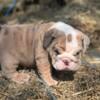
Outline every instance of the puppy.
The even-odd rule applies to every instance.
[[[85,52],[90,42],[89,38],[84,34],[82,32],[63,22],[51,22],[47,23],[42,23],[27,25],[4,25],[0,26],[0,62],[3,76],[4,76],[9,79],[20,84],[21,84],[28,81],[30,78],[30,76],[28,74],[24,73],[19,73],[17,70],[19,64],[21,64],[23,66],[29,66],[34,65],[37,67],[38,71],[45,82],[49,85],[53,85],[57,84],[57,81],[52,78],[51,68],[53,67],[55,70],[62,71],[77,71],[79,68],[80,61],[80,57],[81,53]]]

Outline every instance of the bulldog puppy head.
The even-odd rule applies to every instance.
[[[64,70],[69,71],[75,71],[79,69],[80,59],[81,53],[86,51],[87,48],[90,42],[89,38],[84,34],[81,31],[77,30],[69,25],[66,24],[62,22],[58,22],[56,23],[52,26],[50,28],[45,34],[43,44],[44,49],[47,51],[51,61],[52,66],[57,70],[62,71]]]

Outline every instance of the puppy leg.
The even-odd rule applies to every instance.
[[[18,62],[15,58],[14,60],[14,57],[8,56],[6,55],[3,60],[1,64],[2,72],[2,73],[6,78],[10,79],[15,82],[21,84],[25,83],[26,81],[27,83],[30,77],[28,74],[24,73],[20,73],[16,71],[16,69],[18,66]]]
[[[47,59],[38,59],[36,63],[37,63],[37,65],[39,73],[43,79],[49,86],[54,85],[56,85],[58,82],[52,78],[51,72],[51,68],[49,67],[51,67],[48,61],[47,61],[48,57]],[[45,62],[46,60],[47,62]]]

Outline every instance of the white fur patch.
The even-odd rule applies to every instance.
[[[70,43],[73,47],[77,47],[78,45],[76,37],[79,32],[78,31],[80,30],[77,30],[71,26],[63,22],[58,22],[54,24],[50,29],[53,29],[54,28],[60,31],[65,32],[63,33],[67,36],[69,34],[73,35],[72,36],[72,42]],[[66,41],[66,43],[67,43],[67,42]]]
[[[76,29],[75,29],[71,26],[67,24],[66,24],[63,22],[58,22],[54,24],[50,29],[54,28],[65,33],[65,35],[72,34],[73,35],[77,34]]]

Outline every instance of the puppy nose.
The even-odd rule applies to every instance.
[[[65,65],[69,65],[69,61],[65,60],[63,60],[63,61]]]

